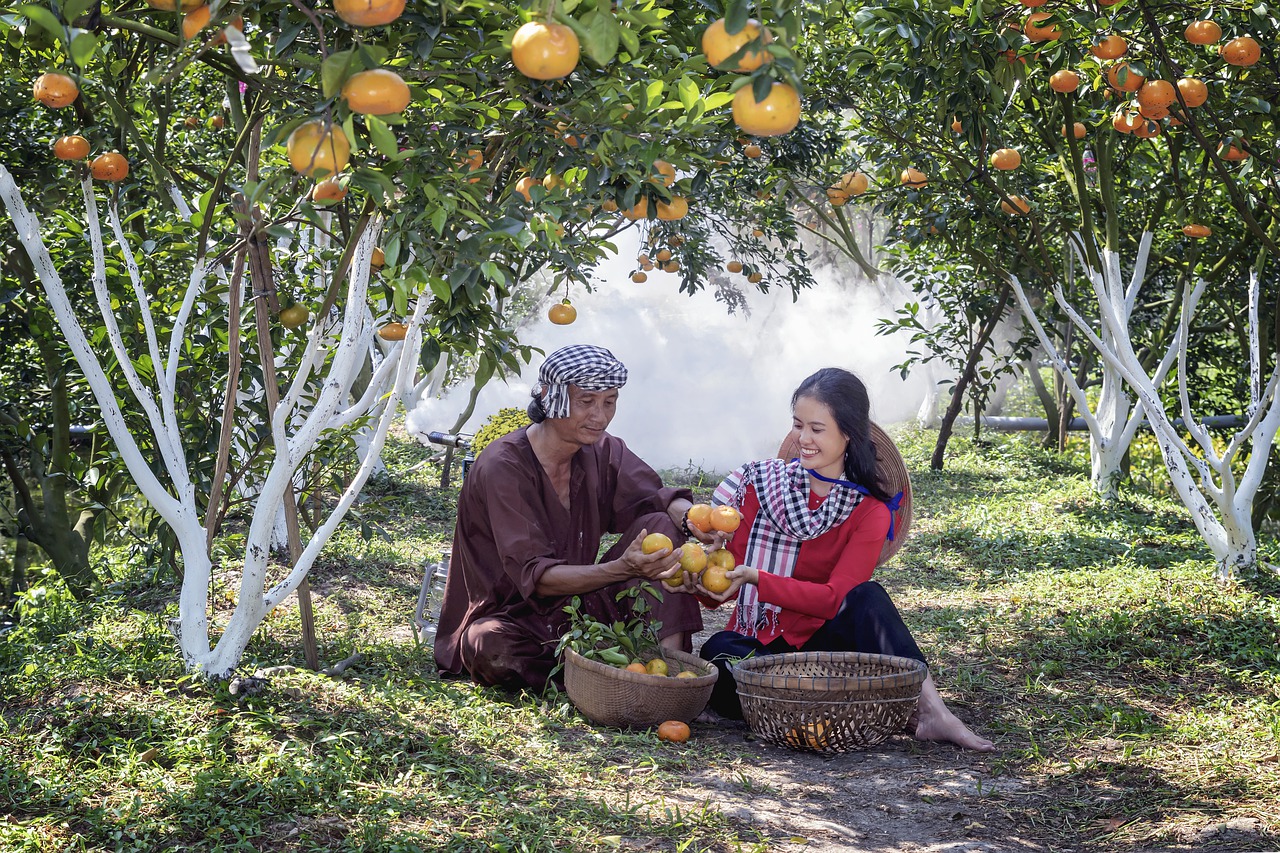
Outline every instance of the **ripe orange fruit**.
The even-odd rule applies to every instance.
[[[682,670],[674,677],[684,679],[698,678],[700,675],[692,670]]]
[[[297,329],[306,323],[310,317],[309,309],[298,303],[293,303],[280,311],[278,316],[281,323],[285,328],[292,329]]]
[[[1104,37],[1090,49],[1093,55],[1100,59],[1107,60],[1117,59],[1127,52],[1128,43],[1124,38],[1118,35],[1113,34]]]
[[[1229,41],[1220,48],[1220,54],[1224,61],[1233,66],[1248,67],[1257,63],[1261,57],[1260,45],[1255,39],[1249,36],[1240,36]]]
[[[348,190],[337,179],[329,178],[318,183],[314,186],[310,196],[314,203],[323,203],[339,201],[346,197]]]
[[[1025,8],[1038,8],[1044,6],[1047,2],[1047,0],[1019,0]]]
[[[181,29],[184,40],[192,40],[211,20],[211,10],[207,4],[202,4],[183,15]]]
[[[707,554],[702,545],[695,542],[686,542],[681,547],[680,564],[683,570],[692,574],[700,573],[707,566]]]
[[[688,511],[688,525],[703,532],[708,532],[712,529],[711,522],[711,516],[713,509],[711,505],[703,503],[692,504]],[[730,269],[730,272],[736,272],[740,270],[741,264],[735,261],[729,265],[738,264],[739,270]]]
[[[798,124],[801,110],[800,96],[794,87],[786,83],[774,82],[768,96],[762,101],[756,102],[752,86],[744,86],[734,94],[732,112],[735,123],[744,132],[752,135],[768,137],[786,134]]]
[[[1179,80],[1176,85],[1186,106],[1190,108],[1199,107],[1207,101],[1208,94],[1207,85],[1197,78],[1186,77]]]
[[[467,151],[465,156],[459,162],[459,166],[464,166],[470,170],[474,171],[482,167],[484,162],[483,153],[481,149],[472,148]]]
[[[116,152],[108,152],[100,155],[91,161],[90,168],[92,176],[95,180],[103,180],[111,182],[120,182],[129,175],[129,163],[124,156]]]
[[[1144,117],[1133,131],[1134,135],[1140,138],[1147,139],[1160,135],[1161,127],[1158,122],[1150,117]]]
[[[1122,133],[1131,133],[1135,131],[1139,125],[1143,123],[1143,119],[1138,115],[1122,111],[1117,111],[1113,117],[1112,125],[1114,129]]]
[[[665,202],[660,199],[657,203],[657,216],[659,220],[668,221],[675,221],[684,218],[688,213],[689,206],[687,198],[680,196],[673,196],[670,202]]]
[[[669,249],[663,248],[655,255],[655,259],[660,262],[664,262],[668,261],[672,258],[672,254]]]
[[[741,523],[742,515],[736,508],[725,505],[713,507],[710,517],[712,528],[719,531],[729,533],[736,531]]]
[[[649,534],[642,540],[641,549],[643,554],[650,554],[655,553],[665,548],[670,552],[673,547],[671,539],[664,534],[655,532]]]
[[[607,212],[615,212],[619,209],[616,200],[612,199],[605,199],[601,205],[601,209]]]
[[[403,323],[397,321],[393,321],[382,326],[377,332],[378,336],[387,341],[404,341],[407,335],[408,327]]]
[[[1136,99],[1145,113],[1148,108],[1166,108],[1177,100],[1176,90],[1173,84],[1165,80],[1146,80],[1137,92]]]
[[[928,180],[926,175],[919,170],[913,167],[909,167],[901,172],[901,184],[910,188],[921,188],[927,186]]]
[[[88,156],[90,149],[89,143],[84,137],[76,135],[59,136],[53,144],[53,151],[58,160],[81,160]]]
[[[1026,215],[1030,210],[1030,203],[1024,196],[1011,194],[1008,201],[1001,201],[1001,210],[1005,213],[1011,215]]]
[[[1224,145],[1219,146],[1218,154],[1221,158],[1228,161],[1236,162],[1246,160],[1251,156],[1249,152],[1241,147],[1234,145]]]
[[[676,743],[682,743],[687,741],[691,735],[691,731],[688,725],[680,721],[666,721],[659,725],[657,731],[657,735],[660,740]]]
[[[623,669],[627,671],[643,674],[647,674],[646,665],[642,662],[636,661],[626,665]]]
[[[1222,28],[1215,22],[1211,20],[1200,20],[1193,22],[1186,27],[1184,35],[1188,42],[1198,45],[1207,45],[1216,43],[1222,38]]]
[[[553,80],[565,78],[577,67],[580,57],[580,44],[577,36],[570,27],[553,22],[531,21],[518,28],[512,38],[512,59],[518,70],[527,77],[540,80]]]
[[[1139,90],[1145,81],[1145,77],[1132,70],[1127,62],[1120,62],[1111,66],[1107,73],[1108,83],[1116,90],[1122,92],[1135,92]]]
[[[735,559],[730,551],[724,548],[720,548],[713,551],[708,554],[708,566],[718,566],[727,570],[736,567]]]
[[[576,321],[577,311],[568,300],[565,300],[554,305],[549,310],[548,317],[551,322],[556,325],[568,325]]]
[[[724,67],[723,63],[745,45],[761,35],[761,25],[756,19],[748,19],[744,27],[733,35],[727,34],[725,18],[715,20],[704,32],[701,41],[704,54],[710,66],[723,70],[730,70],[742,73],[753,71],[773,58],[764,48],[754,48],[745,52],[735,65],[730,68]],[[762,41],[766,44],[772,39],[766,30]]]
[[[867,176],[859,171],[844,173],[837,182],[827,189],[827,196],[832,206],[842,206],[853,196],[861,195],[867,191],[869,184]]]
[[[666,187],[671,187],[675,180],[675,171],[673,166],[669,163],[663,160],[655,160],[653,164],[653,169],[657,174],[649,179],[653,184],[660,184]]]
[[[300,124],[290,135],[286,145],[290,162],[293,168],[300,173],[316,179],[333,175],[345,168],[349,161],[350,144],[342,129],[329,124],[323,119],[318,118]]]
[[[728,590],[732,586],[732,582],[725,574],[730,570],[721,565],[708,565],[701,575],[700,582],[703,587],[710,592],[720,594]]]
[[[743,152],[746,157],[750,159],[757,159],[762,156],[762,149],[758,144],[750,143],[744,147]]]
[[[342,87],[341,95],[353,112],[374,115],[389,115],[402,112],[411,101],[411,92],[404,80],[396,72],[380,68],[358,72],[352,75]]]
[[[1049,83],[1052,90],[1061,93],[1068,93],[1076,91],[1079,85],[1079,75],[1072,71],[1067,69],[1062,69],[1051,75]]]
[[[642,196],[632,208],[622,211],[623,216],[631,221],[635,221],[647,218],[648,214],[648,199]]]
[[[680,268],[679,262],[675,260],[671,260],[661,267],[664,272],[671,273],[677,272]]]
[[[743,265],[740,261],[732,260],[726,264],[726,270],[731,273],[740,273],[743,269]]]
[[[405,7],[405,0],[334,0],[335,11],[342,20],[354,26],[365,27],[379,26],[390,23],[400,17]]]
[[[515,192],[521,195],[528,202],[532,202],[531,191],[532,187],[539,183],[536,179],[531,176],[523,176],[515,184]]]
[[[1006,171],[1016,169],[1021,163],[1021,155],[1016,149],[1010,148],[1001,148],[991,154],[990,161],[991,165],[996,169]]]
[[[763,277],[762,273],[758,272],[752,272],[746,277],[749,282],[754,284],[762,282]]]
[[[961,122],[958,118],[953,118],[953,122],[951,124],[951,128],[954,133],[959,133],[963,131],[963,126]]]
[[[1035,42],[1055,40],[1061,36],[1061,30],[1057,24],[1050,24],[1041,27],[1040,23],[1050,18],[1053,13],[1045,12],[1036,12],[1028,16],[1023,27],[1024,33],[1030,41]]]
[[[648,277],[645,271],[636,271],[631,276],[631,280],[635,283],[643,283],[647,281]]]
[[[815,721],[809,723],[805,723],[791,729],[786,735],[784,739],[787,744],[796,748],[802,748],[807,747],[814,750],[822,750],[828,745],[827,730],[827,723],[823,721]]]
[[[48,72],[39,76],[33,83],[33,94],[35,99],[48,107],[56,109],[66,107],[76,100],[79,94],[79,89],[75,80],[64,74],[53,72]]]
[[[1072,132],[1075,139],[1083,139],[1087,133],[1086,125],[1082,122],[1077,121],[1073,123]],[[1062,133],[1065,138],[1067,136],[1068,130],[1065,124],[1062,128]]]
[[[659,657],[649,660],[645,666],[645,670],[649,675],[667,676],[669,668],[665,660]]]
[[[1210,236],[1212,232],[1210,227],[1202,224],[1190,223],[1182,227],[1182,232],[1188,237],[1200,239]]]

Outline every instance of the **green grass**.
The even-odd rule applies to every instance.
[[[768,850],[780,840],[680,794],[683,778],[709,767],[733,776],[743,757],[727,740],[697,736],[681,748],[659,743],[651,733],[594,729],[559,695],[513,695],[435,678],[429,646],[417,645],[408,624],[424,562],[448,546],[456,489],[442,489],[428,452],[398,436],[385,455],[393,475],[372,485],[359,515],[374,536],[366,541],[356,523],[337,534],[312,575],[322,659],[332,663],[360,650],[365,657],[340,681],[299,669],[273,678],[263,692],[248,697],[184,677],[165,623],[175,612],[176,581],[157,581],[108,552],[115,581],[101,600],[80,607],[50,585],[34,592],[21,624],[0,640],[0,850],[290,849],[447,850]],[[1084,838],[1104,849],[1177,843],[1184,831],[1239,817],[1255,819],[1259,830],[1240,849],[1275,849],[1280,827],[1280,581],[1266,573],[1224,587],[1211,580],[1213,567],[1183,509],[1162,499],[1134,492],[1113,508],[1097,503],[1078,464],[1009,438],[978,446],[958,437],[944,473],[925,470],[934,435],[904,432],[898,440],[913,472],[915,516],[910,539],[893,563],[879,573],[923,645],[949,704],[1003,748],[984,773],[1023,780],[1026,793],[981,801],[1020,836],[1054,849],[1073,848]],[[301,662],[296,607],[274,611],[248,649],[244,669]],[[230,571],[214,586],[215,613],[225,613],[235,599]],[[682,472],[705,496],[716,481],[699,471]],[[744,774],[740,796],[749,802],[752,783]]]

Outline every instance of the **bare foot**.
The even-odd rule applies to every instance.
[[[979,736],[970,729],[947,708],[936,688],[930,674],[922,685],[915,721],[914,737],[919,740],[952,743],[963,748],[981,752],[993,752],[996,748],[991,741]]]

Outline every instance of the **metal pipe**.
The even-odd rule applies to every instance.
[[[999,431],[1048,431],[1048,422],[1046,418],[984,416],[982,420],[983,427]],[[1197,420],[1201,425],[1212,428],[1233,428],[1241,426],[1246,422],[1242,415],[1225,415],[1205,417]],[[1087,427],[1084,419],[1078,417],[1071,420],[1067,428],[1072,431],[1086,431]],[[958,424],[973,425],[973,418],[968,415],[957,419]],[[1173,424],[1179,428],[1184,428],[1184,419],[1175,417]],[[1150,429],[1144,420],[1143,427]]]

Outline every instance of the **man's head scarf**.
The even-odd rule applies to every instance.
[[[554,351],[541,366],[538,381],[530,392],[535,399],[540,399],[548,418],[564,418],[570,415],[569,385],[575,385],[586,391],[600,391],[624,387],[628,376],[626,368],[609,350],[594,345],[570,345]]]

